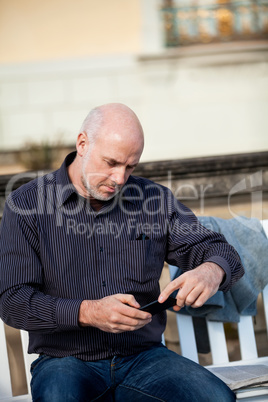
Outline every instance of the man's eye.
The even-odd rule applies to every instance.
[[[112,167],[116,165],[115,164],[113,161],[110,161],[106,160],[105,162],[110,166]]]

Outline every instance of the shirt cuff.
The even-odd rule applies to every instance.
[[[56,323],[59,331],[76,329],[80,328],[80,327],[78,323],[78,319],[79,309],[83,299],[59,299],[56,306]]]
[[[219,287],[219,290],[224,291],[228,290],[231,279],[231,271],[228,262],[223,258],[219,256],[211,256],[210,258],[203,262],[211,262],[215,263],[221,267],[224,271],[225,272],[225,276]]]

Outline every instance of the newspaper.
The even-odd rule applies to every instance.
[[[235,366],[215,367],[207,367],[208,370],[218,377],[223,381],[233,390],[237,390],[244,387],[255,386],[267,386],[268,380],[268,365],[262,364],[258,364],[254,365],[239,365]]]

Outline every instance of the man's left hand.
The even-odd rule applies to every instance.
[[[200,307],[211,297],[216,293],[224,277],[225,273],[223,269],[218,265],[212,262],[206,262],[192,270],[185,272],[169,283],[161,293],[158,299],[160,303],[165,301],[171,293],[178,289],[179,291],[176,297],[177,301],[177,305],[172,308],[176,311],[178,311],[186,305],[196,308]]]

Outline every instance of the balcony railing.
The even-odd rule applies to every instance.
[[[200,43],[227,42],[229,41],[240,40],[268,39],[268,0],[232,0],[234,1],[220,0],[216,1],[208,0],[196,1],[192,0],[163,0],[161,8],[162,19],[164,27],[165,43],[167,47],[181,46]]]

